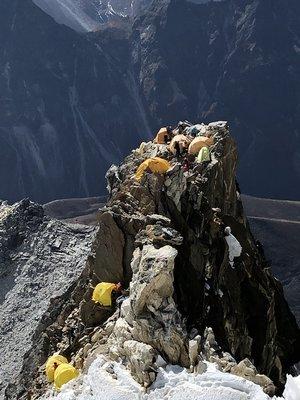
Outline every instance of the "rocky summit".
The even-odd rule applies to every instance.
[[[147,388],[155,381],[159,366],[163,363],[176,364],[190,369],[191,373],[202,374],[206,369],[206,361],[214,362],[219,370],[242,377],[259,385],[270,396],[281,391],[287,374],[300,359],[300,331],[284,297],[281,283],[273,277],[262,250],[253,237],[243,211],[243,206],[236,179],[237,149],[226,122],[216,122],[200,126],[212,140],[210,162],[186,165],[181,156],[172,154],[169,144],[143,143],[126,158],[120,166],[112,166],[107,173],[109,200],[99,212],[97,228],[77,228],[43,217],[41,208],[29,202],[3,208],[1,221],[6,221],[4,233],[17,231],[12,225],[20,226],[20,241],[16,240],[12,250],[5,244],[7,264],[6,275],[12,270],[17,276],[15,285],[22,285],[22,289],[8,288],[1,310],[7,321],[4,325],[3,339],[7,354],[19,354],[18,372],[7,376],[6,399],[38,398],[50,388],[44,376],[44,362],[56,351],[68,358],[81,373],[85,373],[96,357],[101,356],[112,361],[121,361],[138,383]],[[92,300],[93,288],[100,282],[120,282],[130,291],[119,310],[100,307]],[[152,158],[161,159],[170,166],[161,173],[151,173],[151,168],[140,169],[142,163]],[[30,339],[25,332],[17,332],[21,340],[12,342],[9,338],[21,324],[31,328]],[[32,278],[30,285],[24,287],[30,274]],[[29,313],[21,312],[27,303]],[[26,343],[21,353],[17,346]],[[7,316],[16,314],[17,322]]]

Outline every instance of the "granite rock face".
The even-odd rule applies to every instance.
[[[93,255],[89,258],[87,274],[90,282],[63,330],[67,331],[83,323],[86,333],[77,333],[72,349],[72,359],[76,366],[85,370],[97,354],[105,354],[108,358],[121,360],[130,370],[139,383],[147,387],[155,380],[157,368],[162,362],[176,363],[200,372],[205,370],[205,360],[217,363],[220,369],[245,377],[260,384],[270,396],[282,388],[286,372],[300,359],[300,339],[298,326],[284,298],[282,286],[272,275],[268,264],[250,232],[235,179],[237,156],[236,145],[229,133],[226,121],[205,125],[205,129],[215,139],[211,151],[211,161],[207,166],[196,165],[187,172],[182,167],[182,161],[169,152],[166,145],[143,143],[127,157],[120,166],[113,166],[107,173],[110,198],[106,206],[99,212],[99,230],[93,246]],[[129,286],[130,294],[119,311],[96,309],[91,298],[91,287],[103,279],[116,282],[121,279]],[[169,160],[171,167],[164,175],[145,173],[140,183],[135,178],[136,169],[146,158],[154,156],[162,157]],[[230,259],[230,241],[226,241],[223,230],[230,225],[232,233],[242,247],[241,256]],[[53,337],[52,345],[64,354],[70,351],[67,335],[63,333],[60,341]]]
[[[136,245],[143,246],[153,242],[155,247],[168,244],[162,234],[153,234],[166,224],[157,217],[157,222],[151,227],[151,214],[159,214],[170,220],[170,227],[176,230],[183,239],[181,244],[175,238],[169,243],[179,251],[175,259],[174,275],[175,299],[179,311],[186,320],[187,330],[195,328],[201,332],[208,326],[212,327],[220,346],[231,353],[236,359],[251,358],[259,371],[269,376],[278,384],[283,380],[282,372],[299,357],[299,329],[284,299],[281,285],[273,278],[263,254],[257,248],[246,221],[240,196],[237,190],[235,178],[237,157],[236,146],[229,133],[225,122],[210,124],[208,129],[212,130],[215,142],[212,153],[212,162],[202,171],[196,168],[188,173],[184,173],[179,162],[174,164],[164,178],[149,174],[139,185],[134,178],[134,171],[141,162],[149,156],[166,154],[164,145],[147,144],[127,158],[118,170],[118,184],[114,183],[111,199],[99,220],[109,212],[124,234],[125,238],[137,235]],[[242,246],[242,255],[235,260],[233,269],[229,262],[229,250],[222,230],[224,226],[230,226],[233,233]],[[130,271],[130,257],[123,259],[125,277]],[[171,231],[167,237],[173,237]]]
[[[160,355],[171,363],[183,365],[189,368],[189,358],[185,339],[186,333],[181,317],[175,305],[173,298],[174,291],[173,282],[174,261],[177,255],[176,249],[170,246],[165,246],[157,249],[149,244],[134,252],[132,264],[133,277],[130,286],[131,296],[122,308],[122,318],[118,319],[109,340],[110,348],[110,357],[118,359],[124,357],[128,362],[132,373],[141,384],[148,386],[154,381],[156,376],[153,372],[153,361]],[[140,360],[138,368],[135,363],[136,359]],[[130,351],[133,345],[135,351]],[[138,352],[144,353],[139,357]]]
[[[27,200],[24,200],[10,207],[4,203],[0,206],[0,278],[1,285],[0,298],[0,337],[1,355],[5,368],[1,368],[0,379],[0,395],[1,399],[7,384],[16,382],[23,369],[29,373],[24,375],[26,379],[31,380],[31,371],[35,366],[35,362],[40,363],[41,355],[48,349],[49,341],[45,332],[50,323],[56,319],[65,300],[69,300],[69,296],[85,268],[86,261],[90,252],[95,230],[89,227],[79,226],[69,226],[57,221],[44,217],[43,208]],[[39,347],[34,338],[43,335],[43,345]],[[11,398],[15,398],[15,391]]]

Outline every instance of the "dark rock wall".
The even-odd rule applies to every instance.
[[[0,205],[0,343],[3,366],[0,370],[0,399],[4,395],[5,387],[10,384],[4,399],[17,399],[22,393],[27,399],[27,389],[36,373],[38,367],[46,361],[47,354],[54,351],[52,344],[61,337],[62,331],[53,327],[48,332],[47,329],[59,316],[62,309],[61,321],[65,320],[79,300],[76,296],[76,288],[87,281],[86,264],[95,235],[95,228],[77,225],[70,226],[56,220],[52,220],[44,216],[43,208],[27,199],[9,207],[4,204]],[[20,376],[24,382],[20,383]]]
[[[214,135],[216,143],[213,149],[213,160],[207,169],[195,169],[190,175],[184,175],[178,164],[166,174],[165,179],[148,174],[140,184],[136,183],[133,176],[135,170],[141,161],[154,154],[170,158],[163,146],[147,145],[145,149],[137,151],[125,160],[118,171],[120,180],[111,185],[114,194],[100,217],[100,226],[110,220],[110,231],[114,231],[116,224],[124,235],[125,243],[135,237],[135,246],[145,245],[149,236],[154,243],[165,244],[172,243],[172,239],[167,239],[170,231],[161,228],[159,222],[155,223],[155,214],[163,215],[171,220],[171,228],[175,228],[183,238],[183,245],[174,245],[179,252],[175,260],[175,299],[179,309],[186,320],[188,329],[195,327],[202,332],[208,326],[212,327],[222,348],[232,353],[238,361],[246,357],[253,360],[259,371],[271,377],[278,386],[283,385],[284,379],[282,372],[287,371],[300,357],[300,336],[296,321],[285,301],[281,284],[272,275],[270,267],[261,250],[256,244],[244,215],[241,199],[236,189],[235,173],[237,157],[236,146],[223,124],[219,124]],[[235,260],[233,267],[228,263],[229,249],[224,238],[224,226],[229,226],[243,248],[241,256]],[[92,263],[92,271],[96,271],[98,263],[103,261],[99,253]],[[131,257],[123,258],[123,272],[128,271]],[[215,207],[221,208],[220,216],[216,215]],[[111,257],[106,256],[104,263],[108,264]],[[132,253],[134,246],[125,251]]]

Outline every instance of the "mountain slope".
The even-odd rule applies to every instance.
[[[249,220],[251,228],[255,236],[263,245],[267,259],[271,262],[273,273],[283,284],[285,295],[296,317],[299,325],[300,323],[300,251],[299,247],[300,227],[300,202],[278,201],[267,199],[259,199],[248,196],[243,196],[243,201]]]
[[[0,340],[1,354],[3,365],[0,370],[0,398],[3,399],[5,386],[18,377],[22,370],[23,362],[26,352],[32,348],[32,342],[36,335],[43,333],[53,318],[58,312],[64,297],[68,297],[68,293],[72,292],[85,267],[86,262],[96,232],[92,227],[76,226],[68,226],[60,222],[45,217],[42,207],[32,203],[27,199],[10,207],[5,204],[0,204],[0,288],[0,317],[1,321],[0,332]],[[43,345],[46,349],[49,342],[44,334],[43,339]]]
[[[260,196],[298,199],[300,195],[299,181],[300,173],[299,153],[300,33],[300,6],[298,1],[232,0],[198,3],[182,0],[154,0],[145,14],[136,18],[132,28],[132,18],[121,17],[124,22],[120,30],[108,28],[103,31],[79,34],[63,25],[59,25],[29,0],[2,0],[0,6],[0,78],[1,96],[0,129],[1,156],[0,167],[0,197],[13,201],[26,196],[44,202],[57,198],[96,196],[105,192],[104,172],[112,162],[118,162],[140,139],[152,136],[161,125],[173,123],[180,118],[203,121],[211,118],[228,120],[240,147],[240,163],[239,172],[242,192]],[[77,2],[70,2],[76,9],[74,20],[81,20],[82,12],[92,19],[97,18],[99,1]],[[118,15],[137,12],[128,10],[129,2],[101,2],[104,12]],[[61,15],[60,7],[69,3],[65,0],[60,0],[59,6],[51,2],[52,9]],[[99,171],[98,176],[89,171]]]
[[[5,0],[0,2],[0,37],[5,38],[0,53],[0,81],[2,106],[0,113],[0,177],[1,185],[0,198],[11,200],[28,196],[41,202],[58,197],[80,197],[80,195],[95,195],[104,190],[104,175],[111,163],[116,162],[135,144],[142,138],[147,137],[149,130],[136,82],[128,58],[128,43],[125,32],[103,32],[99,45],[95,43],[97,36],[91,41],[88,36],[82,36],[66,27],[59,25],[29,0]],[[138,119],[132,119],[132,115],[136,115]]]

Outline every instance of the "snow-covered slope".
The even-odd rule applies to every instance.
[[[190,373],[184,368],[169,365],[164,368],[160,368],[156,381],[147,392],[132,378],[127,370],[121,365],[115,362],[106,362],[105,359],[100,357],[94,361],[88,371],[87,375],[83,376],[63,387],[62,391],[58,395],[53,392],[49,393],[40,399],[73,400],[162,400],[172,400],[209,400],[268,400],[271,398],[265,394],[261,387],[251,382],[236,376],[218,371],[214,364],[207,363],[208,368],[206,372],[198,375]],[[298,378],[289,377],[285,397],[286,400],[298,400],[300,387]]]
[[[116,18],[123,18],[135,16],[145,4],[149,4],[150,0],[50,0],[33,0],[36,5],[37,5],[47,13],[53,17],[58,23],[66,25],[77,31],[93,31],[99,29],[102,25],[104,23]]]
[[[95,7],[95,3],[91,1],[89,7],[87,8],[85,3],[80,0],[54,0],[50,1],[44,0],[33,0],[36,5],[37,5],[44,11],[55,19],[58,23],[66,25],[76,30],[81,31],[91,31],[97,28],[99,22],[97,20],[97,12]]]

